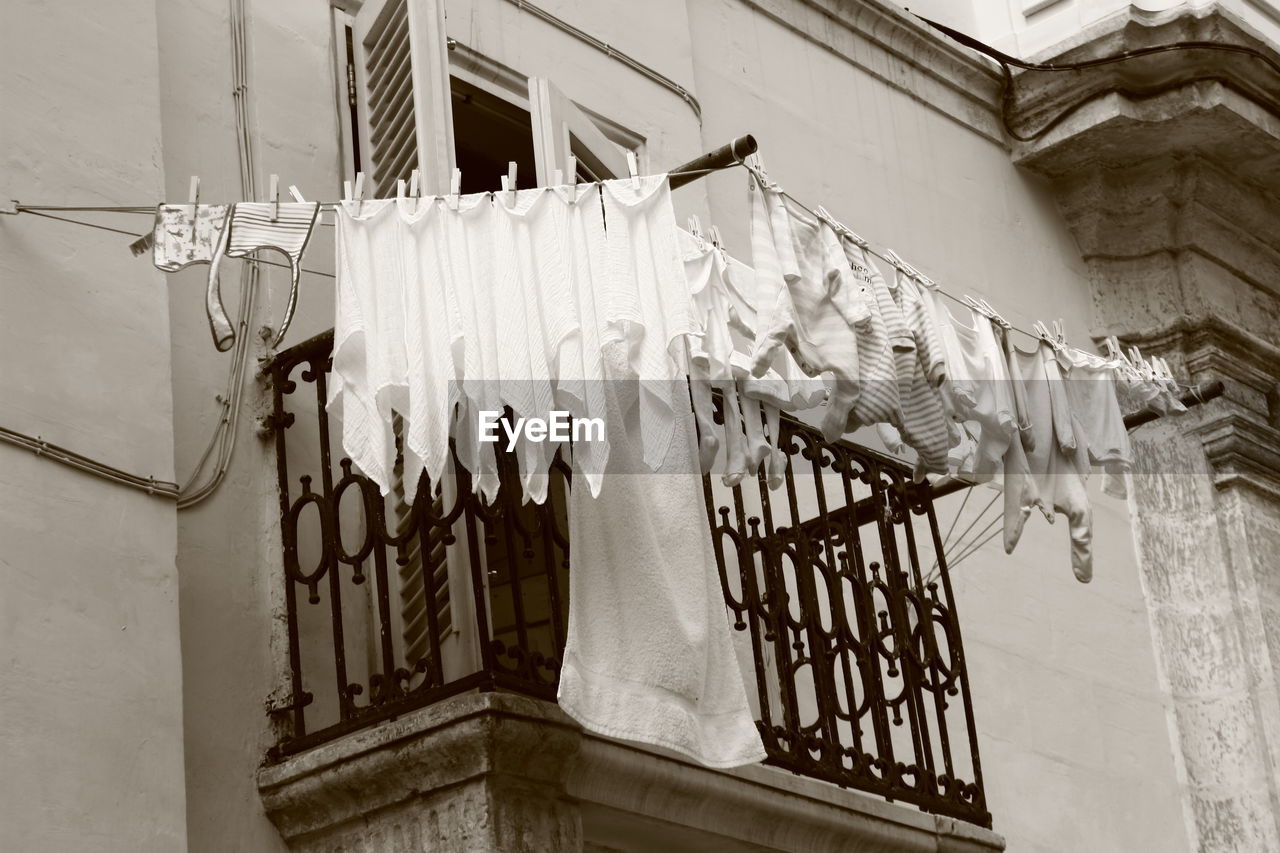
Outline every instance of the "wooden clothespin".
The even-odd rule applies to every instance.
[[[1066,348],[1068,345],[1065,333],[1064,321],[1060,318],[1053,321],[1052,328],[1060,348]]]
[[[702,237],[702,232],[700,220],[696,215],[690,215],[687,221],[689,232],[695,237],[701,239]]]
[[[461,182],[462,177],[460,168],[454,168],[451,174],[448,201],[450,209],[456,211],[459,205]]]
[[[1007,322],[990,304],[987,300],[981,299],[979,302],[990,320],[1002,327],[1008,329],[1012,329],[1012,325]]]
[[[271,174],[269,177],[269,186],[268,197],[272,205],[270,218],[273,222],[277,220],[279,209],[279,179],[277,174]]]
[[[858,234],[850,230],[847,226],[841,225],[840,230],[842,236],[848,239],[864,251],[869,250],[869,243]]]
[[[403,179],[397,179],[396,184],[396,196],[397,202],[403,201],[405,197],[406,185],[406,181]]]
[[[198,176],[193,175],[190,180],[189,193],[189,202],[191,206],[191,224],[194,231],[197,218],[200,180]]]
[[[709,228],[709,235],[711,243],[718,250],[723,249],[723,244],[719,230],[717,225],[711,225]]]
[[[577,177],[577,159],[575,155],[570,154],[567,159],[567,169],[569,185],[576,187]]]
[[[504,191],[509,191],[514,195],[517,189],[517,163],[514,161],[509,161],[507,174],[503,186]]]
[[[916,278],[919,274],[912,266],[908,264],[895,252],[891,249],[887,249],[886,252],[887,257],[891,264],[898,270],[909,277]]]
[[[420,198],[421,194],[420,171],[414,168],[411,173],[408,192],[411,197]]]
[[[357,207],[356,211],[357,215],[362,211],[364,190],[364,179],[365,177],[363,172],[357,172],[354,187],[354,193],[353,197],[356,202]]]
[[[290,185],[288,189],[291,196],[295,202],[304,204],[307,202],[298,188],[294,185]]]
[[[633,187],[640,188],[640,180],[638,170],[638,161],[634,151],[626,151],[626,158],[629,174],[632,180]]]

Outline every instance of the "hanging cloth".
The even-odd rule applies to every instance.
[[[765,754],[748,702],[731,635],[706,515],[692,411],[688,395],[672,398],[671,439],[658,471],[648,473],[639,423],[639,390],[634,383],[611,381],[632,372],[625,349],[611,349],[606,367],[610,464],[599,496],[593,498],[575,469],[569,509],[571,552],[569,621],[558,695],[560,707],[591,732],[672,749],[711,767],[732,767],[764,760]]]
[[[1034,450],[1026,451],[1027,469],[1035,488],[1016,488],[1022,501],[1015,511],[1007,501],[1004,519],[1005,550],[1011,552],[1019,540],[1023,525],[1033,506],[1026,501],[1039,499],[1041,511],[1051,511],[1067,516],[1071,541],[1071,566],[1078,581],[1089,582],[1092,577],[1092,519],[1086,484],[1089,471],[1087,441],[1083,428],[1073,413],[1056,356],[1048,344],[1042,343],[1032,352],[1013,351],[1010,366],[1014,381],[1023,383],[1034,432]],[[1006,476],[1006,491],[1010,485]]]
[[[260,249],[274,249],[288,258],[291,278],[289,295],[281,325],[271,345],[277,347],[289,328],[297,303],[301,259],[319,212],[320,203],[286,202],[242,202],[234,205],[223,227],[218,248],[215,252],[209,273],[206,300],[207,313],[216,348],[223,352],[232,346],[235,332],[223,306],[218,274],[222,256],[245,257]]]
[[[164,272],[175,272],[193,264],[212,263],[230,207],[225,204],[201,205],[162,204],[158,206],[153,232],[153,264]]]
[[[673,435],[673,413],[682,408],[688,397],[684,359],[687,335],[697,334],[693,307],[681,259],[669,184],[666,174],[606,181],[600,185],[606,229],[600,268],[607,270],[597,290],[597,308],[606,319],[606,330],[601,339],[605,347],[620,343],[627,353],[628,376],[618,375],[616,381],[638,381],[639,392],[633,401],[639,412],[637,428],[643,450],[641,458],[650,470],[656,470],[665,458]]]

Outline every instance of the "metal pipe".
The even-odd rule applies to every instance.
[[[748,134],[735,139],[729,143],[671,170],[669,180],[671,188],[675,189],[698,179],[709,173],[741,164],[745,158],[758,150],[758,143],[752,135]]]

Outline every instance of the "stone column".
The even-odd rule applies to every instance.
[[[1049,131],[1014,148],[1015,161],[1046,177],[1089,266],[1097,335],[1112,334],[1168,359],[1177,374],[1192,382],[1224,379],[1225,398],[1141,428],[1134,436],[1136,467],[1131,505],[1156,654],[1171,702],[1170,725],[1182,775],[1188,833],[1198,851],[1280,851],[1280,443],[1280,113],[1280,75],[1252,56],[1202,49],[1162,53],[1082,71],[1029,73],[1017,78],[1010,122],[1023,136],[1049,125]],[[1086,59],[1155,44],[1196,39],[1245,46],[1278,60],[1280,56],[1218,8],[1155,15],[1133,11],[1109,22],[1056,61]]]

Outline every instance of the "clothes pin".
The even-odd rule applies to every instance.
[[[708,231],[710,240],[713,246],[717,249],[723,249],[723,245],[718,227],[715,225],[710,225]]]
[[[460,168],[454,168],[451,174],[449,196],[449,205],[452,210],[457,211],[460,199],[461,177],[462,177]]]
[[[517,163],[514,161],[509,161],[508,168],[504,190],[507,190],[514,195],[517,189]]]
[[[191,206],[191,220],[193,229],[195,228],[197,213],[199,194],[200,181],[199,177],[193,175],[190,180],[189,193],[189,202]]]
[[[984,299],[979,299],[978,301],[989,318],[994,322],[1000,324],[1004,323],[1003,319],[990,303]]]
[[[626,151],[626,157],[629,174],[632,180],[633,187],[638,188],[641,186],[638,171],[638,161],[634,151]]]
[[[354,199],[357,205],[356,212],[358,216],[362,210],[364,190],[364,172],[357,172],[354,187]]]
[[[576,186],[577,176],[577,159],[575,155],[570,154],[567,159],[567,170],[570,186]]]
[[[410,197],[416,198],[420,198],[421,187],[420,184],[420,171],[417,169],[412,169],[410,179],[408,193]]]
[[[696,215],[690,215],[687,221],[689,232],[695,237],[701,239],[702,235],[702,231],[700,221]]]
[[[353,197],[352,181],[348,180],[344,180],[343,183],[344,201],[351,201]]]
[[[269,178],[269,188],[268,197],[272,204],[271,221],[276,221],[278,217],[279,197],[279,179],[277,174],[271,174]]]
[[[397,179],[396,186],[396,197],[398,202],[402,202],[405,197],[406,183],[404,179]]]

